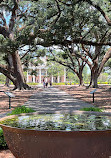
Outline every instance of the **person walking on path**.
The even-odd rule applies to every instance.
[[[48,86],[48,82],[46,82],[46,89]]]
[[[44,89],[46,84],[45,83],[44,77],[43,80],[43,85]]]

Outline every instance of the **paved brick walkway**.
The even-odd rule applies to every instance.
[[[34,109],[39,112],[47,112],[64,111],[69,111],[78,110],[84,107],[92,107],[94,106],[88,103],[86,103],[81,100],[76,99],[67,93],[56,88],[52,87],[51,88],[47,88],[43,89],[43,91],[37,93],[32,96],[31,97],[28,101],[28,102],[25,103],[25,106],[30,107]]]

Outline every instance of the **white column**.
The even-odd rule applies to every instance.
[[[39,83],[41,83],[41,69],[39,69]]]
[[[29,82],[29,78],[28,71],[27,69],[27,84]]]
[[[60,77],[58,72],[58,84],[60,81]]]
[[[64,68],[64,82],[66,82],[66,68]]]
[[[47,74],[47,70],[45,70],[46,74],[45,77],[46,75],[45,82],[48,82]]]
[[[52,74],[51,81],[53,84],[53,76]]]
[[[47,69],[46,71],[46,78],[47,76]]]
[[[33,83],[35,83],[35,75],[33,75]]]

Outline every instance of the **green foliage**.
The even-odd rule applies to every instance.
[[[42,49],[41,47],[41,49],[36,46],[36,49],[35,48],[35,46],[33,50],[33,48],[30,48],[30,53],[26,54],[25,56],[24,55],[24,54],[27,50],[21,53],[21,57],[22,56],[24,56],[24,57],[23,57],[22,61],[24,64],[24,71],[28,70],[29,64],[29,63],[33,65],[34,66],[38,66],[43,64],[43,61],[41,57],[44,57],[46,53],[46,49]],[[37,48],[37,51],[34,51],[36,50]],[[33,72],[32,73],[33,75]]]
[[[30,82],[32,83],[28,83],[28,85],[33,85],[31,86],[35,85],[38,85],[40,83],[36,83]]]
[[[111,57],[106,64],[106,66],[108,66],[111,70]]]
[[[72,80],[73,82],[75,78],[75,74],[72,72],[68,72],[67,75],[67,80],[72,82]]]
[[[97,107],[85,107],[87,108],[82,108],[79,110],[86,111],[92,111],[99,112],[103,112],[103,110]]]
[[[55,77],[59,76],[58,75],[58,73],[60,77],[61,76],[64,74],[64,67],[57,63],[55,62],[49,61],[47,62],[48,70],[48,76],[52,76],[53,75]]]
[[[65,85],[65,83],[52,83],[52,85]]]
[[[23,106],[19,106],[21,107],[17,107],[13,110],[12,111],[12,112],[7,115],[14,115],[18,114],[25,113],[35,112],[36,111],[31,108],[30,108]]]
[[[79,84],[77,83],[69,82],[61,83],[63,82],[59,83],[52,83],[52,85],[70,85]]]
[[[71,44],[76,38],[79,44],[82,39],[89,41],[100,42],[103,38],[105,41],[103,42],[111,42],[110,34],[109,29],[110,31],[110,26],[108,26],[106,22],[103,18],[104,18],[98,10],[93,8],[87,1],[63,0],[64,1],[47,0],[35,1],[23,0],[18,2],[18,10],[16,10],[17,15],[14,20],[15,23],[11,26],[14,26],[12,31],[14,36],[14,40],[11,40],[7,35],[7,38],[0,36],[0,51],[6,54],[13,53],[17,50],[23,50],[25,46],[30,46],[30,48],[28,47],[31,57],[28,56],[24,62],[24,64],[28,69],[29,59],[36,57],[31,54],[37,51],[37,45],[42,45],[46,47],[54,45],[60,45],[64,46],[68,45],[67,41],[70,41]],[[10,23],[12,12],[14,6],[14,2],[10,0],[11,1],[4,1],[3,3],[4,9],[1,8],[1,14],[4,10],[3,16],[5,12],[5,17],[1,19],[1,26],[6,30],[10,27],[5,28],[4,22],[4,18],[8,19],[8,21],[6,20],[7,25],[11,24]],[[95,5],[99,3],[99,4],[103,10],[106,14],[106,15],[110,16],[110,7],[109,7],[111,3],[107,0],[100,1],[98,0],[93,1]],[[60,55],[63,59],[68,60],[68,64],[70,65],[68,58],[69,58],[67,52]],[[35,55],[44,56],[45,52],[44,49]],[[78,69],[79,67],[75,61],[73,64]],[[26,26],[19,31],[18,29],[23,26]],[[38,61],[34,64],[38,66]],[[54,70],[54,75],[58,74]],[[105,51],[102,51],[102,57]],[[96,55],[92,54],[92,58]],[[106,39],[105,33],[108,37]],[[97,40],[95,35],[99,38]],[[86,78],[85,74],[83,78]],[[19,16],[21,18],[16,18]],[[4,32],[3,30],[0,32]],[[101,63],[101,61],[98,62]]]
[[[3,83],[5,82],[6,78],[3,74],[0,74],[0,82]]]
[[[8,147],[5,140],[4,141],[3,131],[1,127],[0,129],[0,149],[7,149]]]

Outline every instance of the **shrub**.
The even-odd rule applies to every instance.
[[[31,86],[35,85],[39,85],[39,83],[32,83],[34,82],[30,83],[32,82],[28,83],[28,85],[33,85]]]
[[[0,129],[0,149],[7,149],[8,147],[5,140],[4,141],[3,131],[1,127]]]
[[[52,83],[52,85],[65,85],[65,83]]]
[[[80,109],[83,111],[92,111],[99,112],[103,112],[103,110],[97,107],[88,107]]]
[[[109,84],[109,82],[98,82],[98,84]]]
[[[35,112],[36,111],[31,108],[30,108],[23,106],[19,106],[21,107],[17,107],[13,110],[12,111],[12,112],[7,115],[14,115],[18,114],[25,113]]]

